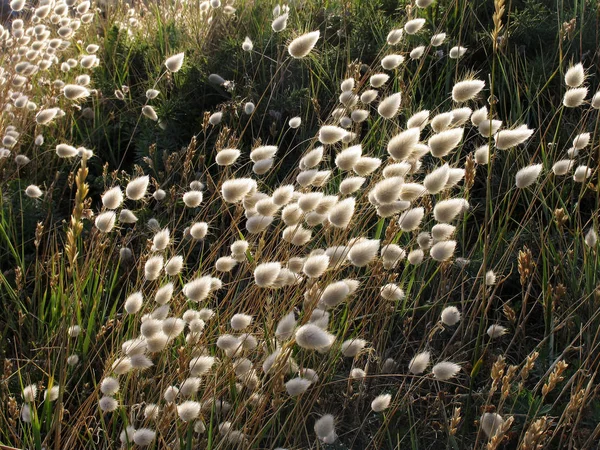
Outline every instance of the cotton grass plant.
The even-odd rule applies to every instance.
[[[236,45],[250,67],[270,67],[268,87],[251,101],[226,101],[205,112],[190,144],[159,162],[148,158],[128,171],[102,169],[92,191],[90,169],[104,166],[104,154],[69,132],[80,109],[102,109],[101,95],[92,82],[94,68],[112,63],[96,56],[90,22],[104,20],[87,1],[32,5],[12,2],[24,21],[2,31],[6,67],[2,75],[4,192],[35,209],[48,204],[58,182],[36,177],[44,163],[70,171],[66,185],[74,186],[65,223],[41,220],[29,236],[3,211],[2,238],[15,267],[1,278],[3,291],[18,312],[10,316],[11,338],[17,343],[16,324],[32,327],[34,317],[43,325],[42,342],[7,352],[1,396],[7,405],[1,441],[30,448],[319,448],[330,445],[365,448],[434,447],[538,448],[568,443],[585,447],[596,438],[582,415],[597,402],[587,374],[596,372],[598,286],[596,116],[584,65],[567,66],[555,118],[530,124],[526,117],[501,117],[492,98],[499,95],[495,76],[473,75],[462,62],[471,49],[461,46],[461,36],[431,21],[432,1],[420,0],[382,35],[379,54],[370,65],[343,64],[327,75],[320,58],[335,49],[324,24],[309,22],[310,13],[294,5],[274,4],[265,14],[268,42],[245,32]],[[133,39],[151,39],[143,24],[159,14],[200,27],[197,36],[217,39],[220,28],[235,17],[245,21],[251,5],[212,1],[122,10],[105,6],[102,14],[115,18]],[[173,49],[157,64],[153,81],[132,92],[127,85],[115,86],[115,98],[137,110],[137,126],[153,126],[158,135],[171,129],[167,97],[194,62],[183,49]],[[301,70],[314,94],[324,87],[333,92],[331,105],[303,102],[300,111],[268,129],[252,127],[251,118],[269,121],[269,104],[283,95],[286,73]],[[437,64],[433,48],[440,46],[453,61],[452,82],[434,104],[422,105],[414,89],[424,72]],[[243,81],[211,73],[206,81],[236,97]],[[568,140],[561,140],[562,116],[579,115]],[[504,2],[495,3],[494,34],[503,29]],[[12,238],[34,240],[33,262]],[[45,85],[40,78],[45,69],[58,81]],[[277,43],[276,59],[266,55],[271,41]],[[569,303],[569,289],[583,295]],[[286,135],[301,137],[290,147]],[[58,44],[45,43],[56,32]]]

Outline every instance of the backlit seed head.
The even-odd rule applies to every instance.
[[[568,86],[572,88],[576,88],[580,87],[583,83],[585,79],[585,74],[583,66],[580,62],[574,66],[571,66],[567,71],[565,75],[565,82]]]
[[[589,145],[591,136],[590,133],[581,133],[576,136],[573,141],[573,146],[574,148],[579,150],[583,149]]]
[[[116,216],[115,212],[111,211],[107,211],[99,214],[96,218],[95,223],[96,228],[101,232],[106,233],[110,232],[113,228],[115,224]]]
[[[165,66],[169,71],[173,73],[178,72],[181,68],[183,64],[184,58],[184,53],[179,53],[177,54],[172,56],[168,58],[165,62]]]
[[[304,378],[298,377],[292,379],[285,383],[286,390],[288,394],[293,397],[303,394],[310,386],[312,382]]]
[[[347,132],[342,128],[335,126],[329,125],[325,125],[320,128],[319,133],[319,141],[324,144],[333,144],[341,140]]]
[[[336,166],[342,170],[351,170],[361,157],[362,153],[362,149],[360,144],[353,146],[349,147],[341,151],[336,157],[335,162]]]
[[[534,164],[521,169],[518,171],[515,177],[515,181],[516,187],[521,189],[530,186],[535,183],[540,174],[543,167],[542,164]]]
[[[346,357],[350,357],[354,358],[363,350],[367,343],[364,339],[355,338],[347,340],[342,343],[341,350],[342,354]]]
[[[78,85],[74,84],[67,84],[62,89],[64,94],[67,99],[71,100],[75,100],[80,99],[86,97],[90,95],[90,91],[83,86]]]
[[[198,222],[193,224],[190,228],[190,235],[191,235],[193,239],[199,240],[204,239],[208,231],[208,224],[205,222]]]
[[[444,308],[441,314],[441,320],[444,325],[451,326],[455,325],[460,321],[461,317],[460,311],[454,306],[449,306]]]
[[[303,35],[293,40],[288,46],[288,53],[294,58],[303,58],[309,54],[314,47],[320,36],[320,31],[314,31]]]
[[[582,105],[588,92],[588,87],[582,87],[576,88],[568,89],[564,95],[563,100],[563,106],[570,108],[574,108]]]
[[[441,45],[444,41],[446,38],[446,33],[440,33],[432,36],[430,42],[433,48]]]
[[[388,142],[387,149],[388,153],[397,161],[403,161],[409,157],[418,143],[420,134],[420,128],[416,127],[413,127],[396,135]]]
[[[395,93],[381,101],[378,107],[378,112],[382,117],[386,119],[390,119],[394,117],[397,113],[400,106],[401,100],[401,93]]]
[[[423,207],[419,207],[408,210],[401,214],[398,220],[398,224],[400,228],[404,231],[413,231],[419,227],[424,216],[425,212]]]
[[[380,293],[381,297],[389,301],[400,301],[404,299],[405,295],[404,291],[397,285],[392,283],[388,283],[381,288]]]
[[[434,217],[436,221],[444,223],[448,223],[453,221],[457,216],[467,210],[469,206],[469,202],[464,199],[460,198],[452,198],[454,199],[443,200],[438,202],[434,208]]]
[[[421,264],[424,258],[424,254],[423,250],[419,249],[415,249],[415,250],[410,251],[408,255],[407,256],[407,260],[410,264],[414,265],[418,265]]]
[[[457,128],[453,129],[447,130],[434,135],[428,140],[428,144],[431,150],[432,155],[439,158],[448,155],[452,150],[458,146],[462,139],[464,134],[464,128]]]
[[[392,29],[388,34],[386,40],[389,45],[394,45],[398,44],[401,40],[403,36],[404,30],[402,29]]]
[[[255,268],[254,273],[255,283],[260,287],[268,287],[272,285],[275,281],[281,269],[281,264],[278,262],[269,262],[260,264]]]
[[[500,325],[494,324],[488,328],[487,332],[488,336],[492,339],[495,339],[500,337],[507,333],[509,331],[504,327]]]
[[[272,30],[275,32],[280,32],[284,30],[287,26],[288,13],[285,13],[274,19],[271,25]]]
[[[430,358],[430,353],[426,351],[427,352],[422,352],[414,356],[411,360],[408,367],[410,372],[415,375],[419,375],[423,373],[426,369],[429,364]]]
[[[468,101],[474,99],[485,86],[485,82],[480,80],[465,80],[459,82],[455,84],[452,90],[452,97],[455,102],[460,103]]]
[[[516,129],[510,130],[503,130],[498,132],[494,137],[495,145],[497,149],[503,150],[511,148],[516,146],[526,141],[532,135],[534,131],[533,129],[529,129],[525,126],[526,127],[520,127]]]
[[[405,59],[404,56],[397,54],[392,54],[384,57],[381,61],[381,66],[386,70],[392,70],[396,68],[403,63]],[[379,87],[375,85],[371,82],[372,87]]]
[[[139,200],[145,196],[149,182],[149,176],[143,176],[135,179],[129,182],[126,188],[126,195],[128,199],[135,200]]]
[[[581,165],[576,168],[573,176],[573,180],[580,183],[584,182],[586,179],[590,177],[592,173],[592,169],[584,165]]]
[[[143,304],[143,297],[140,291],[127,296],[129,297],[126,299],[124,307],[127,313],[134,314],[138,312],[141,308]]]
[[[597,232],[593,229],[595,228],[590,228],[588,232],[586,234],[584,240],[587,246],[591,247],[595,247],[598,241]]]
[[[295,334],[296,342],[300,347],[313,350],[320,349],[325,349],[331,347],[336,337],[334,336],[313,323],[309,323],[298,328]]]
[[[386,74],[382,73],[378,74],[375,74],[370,77],[370,83],[372,87],[377,88],[381,87],[382,86],[389,80],[390,76]]]
[[[359,267],[363,267],[369,264],[376,256],[379,250],[380,242],[379,240],[372,240],[366,239],[362,241],[354,244],[353,244],[348,253],[348,259],[354,266]]]
[[[185,401],[177,406],[177,412],[180,419],[184,422],[189,422],[197,418],[199,415],[201,407],[199,403],[194,401]]]
[[[148,428],[141,428],[136,430],[133,434],[133,441],[137,446],[144,447],[151,445],[154,440],[156,436],[156,432]]]
[[[225,181],[222,186],[221,191],[224,200],[229,203],[236,203],[240,201],[254,189],[256,188],[256,183],[254,180],[247,178],[242,178],[238,179],[234,179]]]
[[[452,59],[458,59],[462,57],[466,53],[467,49],[467,48],[460,46],[455,46],[450,49],[449,53],[449,57]]]
[[[424,186],[430,194],[436,194],[440,192],[445,187],[449,177],[450,173],[450,168],[448,164],[444,164],[444,165],[434,170],[427,175],[424,180],[423,183]]]
[[[25,189],[25,193],[28,197],[33,198],[38,198],[42,196],[43,194],[42,190],[37,186],[35,185],[30,185]]]
[[[375,412],[381,412],[385,410],[389,407],[391,400],[391,395],[389,394],[381,394],[374,399],[371,404],[371,409]]]
[[[165,265],[165,272],[171,276],[175,276],[180,273],[183,267],[183,256],[177,255],[169,259]]]
[[[320,440],[327,444],[333,444],[337,438],[337,435],[335,431],[335,420],[332,414],[326,414],[318,419],[315,423],[314,428],[315,433]]]
[[[430,252],[431,257],[435,260],[440,262],[445,261],[451,258],[454,253],[456,246],[456,241],[452,240],[447,241],[442,241],[435,244],[431,247]]]
[[[417,33],[421,30],[425,23],[425,19],[421,18],[416,18],[418,19],[413,19],[409,21],[405,24],[404,29],[407,34],[412,35]]]
[[[481,427],[485,434],[489,438],[495,435],[501,428],[504,422],[503,418],[499,414],[486,412],[481,417],[480,421]]]
[[[460,366],[454,363],[447,361],[441,362],[435,365],[432,369],[432,371],[436,379],[438,379],[442,381],[446,381],[450,379],[455,377],[460,371]]]

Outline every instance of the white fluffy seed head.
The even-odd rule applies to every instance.
[[[254,180],[247,178],[239,178],[225,181],[222,186],[221,191],[224,200],[229,203],[236,203],[240,201],[254,189],[256,188],[256,183]]]
[[[252,316],[238,313],[233,316],[230,321],[232,329],[237,330],[235,331],[242,330],[250,325],[252,321]]]
[[[526,127],[521,127],[511,130],[503,130],[498,132],[494,137],[495,144],[496,148],[501,150],[505,150],[516,146],[526,141],[533,134],[534,130]]]
[[[189,422],[197,418],[200,412],[201,406],[198,402],[192,401],[185,401],[177,406],[177,412],[180,418],[184,422]]]
[[[460,312],[455,306],[450,306],[443,309],[441,315],[441,322],[445,325],[449,326],[453,326],[457,324],[460,320],[461,316]]]
[[[455,46],[450,49],[449,53],[449,57],[452,59],[458,59],[462,57],[466,53],[467,49],[467,48],[460,46]]]
[[[320,128],[318,137],[320,142],[324,144],[334,144],[339,141],[345,136],[347,132],[342,128],[336,126],[330,125],[325,125]]]
[[[227,149],[224,149],[218,152],[215,158],[216,163],[221,166],[228,166],[234,164],[237,160],[241,154],[240,150],[231,148]]]
[[[333,444],[337,438],[335,430],[335,420],[332,414],[326,414],[321,417],[315,422],[314,429],[315,433],[320,440],[327,444]]]
[[[126,188],[126,195],[128,199],[135,200],[139,200],[145,196],[148,187],[149,181],[149,176],[141,176],[129,182]]]
[[[430,353],[426,351],[418,354],[413,357],[410,362],[408,367],[410,372],[415,375],[419,375],[423,373],[426,369],[429,364],[430,358]]]
[[[583,66],[580,62],[574,66],[571,66],[567,71],[565,75],[565,82],[568,86],[572,88],[576,88],[580,87],[583,83],[585,79],[585,74]]]
[[[312,383],[308,379],[300,377],[292,379],[285,383],[286,390],[288,394],[293,397],[303,394],[309,388]]]
[[[343,150],[336,156],[335,163],[337,167],[344,171],[349,170],[356,164],[361,157],[362,153],[362,149],[360,144],[353,146],[349,147]]]
[[[354,338],[356,339],[351,339],[347,340],[342,343],[341,350],[342,354],[346,357],[350,357],[354,358],[363,350],[367,343],[364,339]]]
[[[321,276],[326,271],[329,266],[329,256],[322,254],[320,255],[314,255],[310,256],[305,260],[303,268],[303,272],[307,277],[312,278],[317,278]]]
[[[165,271],[168,275],[172,276],[176,276],[182,270],[183,266],[183,256],[177,255],[169,259],[165,265]]]
[[[186,192],[183,196],[183,201],[185,205],[189,208],[193,208],[198,207],[201,203],[203,199],[203,194],[201,191],[195,190],[194,190]]]
[[[574,108],[582,105],[588,92],[588,87],[580,87],[578,88],[574,88],[568,89],[564,95],[563,100],[563,105],[568,108]]]
[[[193,224],[190,228],[190,234],[192,238],[197,240],[204,239],[208,231],[208,224],[205,222],[198,222]]]
[[[420,128],[416,127],[412,127],[396,135],[388,142],[387,149],[388,153],[397,161],[402,161],[409,158],[419,141],[420,132]]]
[[[268,287],[272,285],[275,281],[281,270],[281,264],[278,262],[269,262],[260,264],[255,268],[254,273],[255,283],[260,287]]]
[[[293,336],[294,330],[296,326],[296,322],[294,312],[290,312],[281,319],[278,323],[275,333],[275,337],[280,341],[284,341],[289,339]]]
[[[594,228],[590,228],[588,232],[586,234],[584,240],[587,246],[591,247],[595,247],[598,241],[598,237],[596,232]]]
[[[495,339],[500,337],[507,333],[508,331],[505,327],[497,324],[493,324],[487,329],[487,333],[488,335],[491,339]]]
[[[297,344],[303,348],[313,350],[330,348],[336,338],[334,336],[313,323],[308,323],[297,329],[295,335]]]
[[[183,64],[184,58],[184,53],[179,53],[177,54],[172,56],[168,58],[165,62],[165,67],[171,72],[176,72],[180,70]]]
[[[401,214],[398,220],[398,224],[403,231],[412,231],[420,227],[420,225],[425,213],[424,207],[419,207],[408,210]]]
[[[425,19],[421,18],[416,18],[418,19],[414,19],[410,20],[405,24],[404,29],[407,34],[412,35],[417,33],[421,30],[425,23]]]
[[[460,214],[467,210],[469,206],[468,202],[464,199],[460,198],[449,199],[438,202],[434,208],[434,217],[436,221],[444,223],[448,223],[452,221]]]
[[[502,416],[496,413],[492,413],[486,412],[481,417],[480,421],[481,427],[485,434],[489,438],[495,435],[501,428],[504,422]]]
[[[403,29],[392,29],[388,34],[386,40],[389,45],[395,45],[399,43],[403,37],[404,31]]]
[[[458,146],[462,139],[464,134],[464,128],[457,128],[453,129],[447,130],[434,135],[427,141],[432,155],[439,158],[448,155],[452,150]]]
[[[590,133],[585,132],[587,133],[581,133],[575,136],[574,140],[573,141],[573,148],[579,150],[583,149],[589,145],[591,136]]]
[[[430,256],[435,260],[441,262],[445,261],[451,258],[454,253],[457,243],[453,239],[448,241],[444,241],[438,242],[431,247],[430,252]]]
[[[405,61],[404,56],[397,54],[391,54],[382,58],[381,63],[382,68],[386,70],[392,70],[396,68]],[[376,86],[372,84],[373,87],[378,87]]]
[[[391,400],[391,395],[389,394],[381,394],[374,399],[371,404],[371,409],[375,412],[381,412],[385,410],[389,407]]]
[[[285,14],[280,15],[274,19],[271,25],[272,30],[275,32],[280,32],[284,30],[287,26],[288,13],[283,13]]]
[[[389,75],[382,73],[378,74],[375,74],[370,77],[370,83],[372,87],[378,88],[384,85],[389,79]]]
[[[28,197],[33,198],[38,198],[42,196],[43,192],[38,186],[34,185],[30,185],[25,189],[25,193]]]
[[[540,174],[542,169],[542,164],[534,164],[521,169],[518,171],[515,177],[515,181],[516,187],[521,189],[532,185],[536,181]]]
[[[141,292],[135,292],[127,297],[124,307],[127,313],[134,314],[138,312],[141,308],[143,304],[143,297]]]
[[[405,295],[404,291],[397,285],[393,283],[389,283],[380,288],[380,293],[381,297],[389,301],[400,301],[404,299]]]
[[[369,264],[376,256],[379,250],[380,242],[379,240],[373,240],[365,239],[360,242],[353,244],[348,254],[348,259],[354,266],[359,267],[363,267]]]
[[[314,47],[320,36],[320,31],[313,31],[300,36],[293,40],[291,42],[288,46],[288,53],[294,58],[303,58],[309,54]]]
[[[102,202],[104,206],[108,209],[115,209],[122,205],[123,199],[123,194],[119,186],[115,186],[105,192],[102,196]]]
[[[75,100],[80,99],[86,97],[90,95],[90,91],[84,87],[79,85],[73,84],[68,84],[63,87],[63,92],[66,98],[70,100]]]
[[[430,194],[436,194],[440,192],[445,187],[447,182],[450,175],[450,168],[448,164],[444,164],[444,165],[434,170],[427,175],[424,180],[423,183],[424,186]]]
[[[397,113],[399,109],[401,101],[401,93],[398,92],[389,96],[381,101],[378,106],[378,112],[382,117],[386,119],[390,119],[394,117]]]
[[[116,216],[115,212],[111,211],[108,211],[101,213],[97,216],[95,220],[95,225],[97,229],[101,232],[106,233],[110,232],[113,228],[115,224]]]
[[[332,226],[343,229],[347,228],[351,220],[354,213],[355,205],[355,200],[353,196],[348,198],[340,201],[330,209],[328,215],[328,219]]]
[[[443,381],[445,381],[455,377],[460,371],[460,366],[454,363],[447,361],[441,362],[435,365],[432,369],[432,371],[436,379]]]
[[[452,97],[455,102],[460,103],[468,101],[474,99],[480,92],[485,86],[485,82],[480,80],[464,80],[455,84],[452,90]]]

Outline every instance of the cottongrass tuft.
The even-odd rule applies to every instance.
[[[139,200],[143,198],[146,194],[149,182],[149,176],[141,176],[129,182],[126,187],[126,195],[128,199],[135,200]]]
[[[110,412],[114,411],[118,408],[118,404],[117,400],[109,396],[103,396],[99,401],[99,407],[102,411],[106,412]]]
[[[585,132],[587,133],[581,133],[575,136],[574,140],[573,141],[573,147],[578,150],[579,150],[583,149],[589,145],[591,136],[590,133]]]
[[[438,133],[429,138],[428,143],[431,153],[434,157],[440,158],[449,154],[453,149],[457,147],[463,138],[464,132],[464,128],[455,128]]]
[[[291,379],[285,383],[286,390],[288,394],[293,397],[303,394],[309,388],[312,383],[308,379],[300,377]]]
[[[65,144],[58,144],[56,147],[56,152],[59,157],[64,158],[69,158],[77,156],[78,153],[76,148],[72,146]]]
[[[579,88],[573,88],[566,91],[563,98],[563,106],[570,108],[574,108],[582,105],[588,92],[588,87],[581,87]]]
[[[448,223],[452,221],[460,214],[467,210],[469,206],[468,201],[464,199],[460,198],[455,198],[439,201],[434,208],[434,217],[436,221],[444,223]]]
[[[205,222],[197,222],[199,223],[194,223],[190,228],[190,235],[191,235],[193,239],[199,240],[204,239],[208,231],[208,224]]]
[[[363,350],[367,343],[364,339],[354,338],[356,339],[351,339],[347,340],[342,343],[341,350],[342,354],[346,357],[350,357],[354,358]]]
[[[96,217],[95,221],[95,225],[98,230],[103,233],[107,233],[111,231],[115,224],[116,216],[115,212],[111,211],[107,211],[102,213],[101,213]]]
[[[448,54],[451,59],[458,59],[462,57],[466,53],[467,49],[467,48],[460,46],[455,46],[450,49],[449,54]]]
[[[80,99],[86,97],[90,95],[90,91],[84,87],[79,85],[73,84],[67,84],[62,89],[64,94],[67,99],[71,100],[75,100]]]
[[[408,255],[407,256],[407,260],[410,264],[414,265],[418,265],[422,263],[424,259],[424,254],[423,250],[419,249],[415,249],[415,250],[410,251]]]
[[[102,381],[100,385],[100,389],[102,393],[108,396],[112,396],[118,392],[119,390],[119,384],[118,380],[112,377],[107,377],[102,380]]]
[[[410,362],[408,367],[410,372],[415,375],[419,375],[423,373],[429,365],[430,357],[430,352],[426,351],[418,354],[413,357]]]
[[[298,59],[307,56],[314,47],[320,36],[320,31],[313,31],[296,38],[288,45],[288,53],[294,58]]]
[[[194,401],[185,401],[177,406],[177,412],[180,419],[184,422],[189,422],[197,418],[200,412],[201,406],[198,402]]]
[[[33,384],[26,386],[23,390],[22,395],[25,402],[30,403],[34,402],[37,396],[38,388],[37,390],[37,385]]]
[[[365,239],[360,242],[353,244],[351,248],[348,253],[348,259],[354,266],[359,267],[363,267],[369,264],[376,256],[379,250],[380,242],[379,240],[373,240]]]
[[[348,198],[340,201],[335,205],[331,208],[328,214],[328,219],[332,226],[338,228],[344,229],[348,227],[354,213],[355,205],[355,200],[353,196]]]
[[[143,304],[143,297],[141,292],[135,292],[127,297],[124,307],[128,314],[134,314],[138,312],[141,308]]]
[[[420,132],[420,128],[416,127],[412,127],[396,135],[388,142],[387,149],[388,153],[397,161],[402,161],[408,158],[412,153],[419,140]]]
[[[251,52],[253,49],[253,44],[250,38],[248,37],[246,37],[243,42],[242,45],[242,50],[247,52]]]
[[[590,247],[595,247],[598,241],[598,237],[596,232],[594,228],[590,228],[588,232],[586,234],[584,240],[586,245]]]
[[[445,241],[439,242],[433,245],[430,250],[430,254],[433,259],[437,261],[442,262],[447,260],[451,258],[454,253],[457,244],[455,240]]]
[[[495,435],[501,428],[504,422],[502,416],[496,413],[492,413],[486,412],[481,417],[480,421],[481,427],[485,434],[489,438]]]
[[[410,20],[405,24],[404,29],[407,34],[412,35],[416,34],[417,33],[421,30],[425,23],[425,19],[421,18],[416,18],[418,19],[414,19]]]
[[[339,141],[345,136],[347,132],[342,128],[336,126],[330,125],[325,125],[320,128],[318,137],[319,141],[323,144],[334,144]]]
[[[580,62],[574,66],[571,66],[567,71],[565,75],[565,82],[568,86],[572,88],[576,88],[580,87],[583,83],[585,79],[585,74],[583,66]]]
[[[448,361],[444,361],[437,364],[433,366],[432,371],[435,378],[442,381],[446,381],[451,379],[455,377],[459,372],[461,368],[459,365]]]
[[[229,203],[236,203],[240,201],[247,195],[256,187],[256,183],[254,180],[247,178],[241,178],[239,179],[234,179],[225,181],[222,186],[221,191],[222,196],[225,201]]]
[[[142,107],[142,114],[149,119],[154,121],[158,121],[158,116],[155,110],[152,106],[148,105],[146,105]]]
[[[499,338],[508,332],[507,328],[503,326],[495,324],[493,324],[487,329],[487,333],[490,338],[493,339]]]
[[[401,64],[403,63],[405,59],[404,56],[396,54],[392,54],[384,57],[381,61],[381,66],[386,70],[392,70],[396,68]],[[372,86],[375,87],[377,86]]]
[[[581,165],[576,168],[574,172],[573,179],[576,182],[583,183],[586,179],[590,177],[592,173],[592,169],[584,165]]]
[[[272,285],[275,281],[281,270],[281,264],[278,262],[269,262],[267,263],[262,263],[257,266],[254,271],[254,277],[256,285],[260,287],[268,287]]]
[[[250,325],[252,321],[252,316],[238,313],[233,316],[230,321],[232,329],[236,330],[242,330]]]
[[[526,188],[530,186],[535,183],[540,174],[543,167],[542,164],[535,164],[523,168],[518,171],[515,177],[515,183],[517,188],[521,189]]]
[[[574,163],[573,160],[567,159],[563,160],[560,160],[555,163],[552,168],[553,173],[558,176],[562,176],[567,174],[571,169],[572,168]]]
[[[388,409],[389,406],[392,398],[390,394],[382,394],[378,396],[371,402],[371,407],[372,411],[377,412],[381,412],[387,409]]]
[[[450,168],[448,164],[444,164],[443,166],[439,167],[428,174],[425,178],[423,182],[424,186],[430,194],[436,194],[440,192],[445,187],[447,182],[450,175]]]
[[[316,350],[330,348],[336,337],[322,329],[318,326],[312,323],[308,323],[298,328],[295,334],[296,341],[299,346],[305,349]]]
[[[516,146],[526,141],[532,135],[534,131],[533,129],[529,129],[525,126],[512,130],[503,130],[498,132],[494,137],[495,144],[496,148],[501,150],[505,150]]]
[[[479,93],[485,86],[485,82],[480,80],[465,80],[459,82],[455,84],[452,90],[452,97],[454,101],[458,103],[462,103],[470,100],[476,97]]]
[[[122,205],[123,199],[123,194],[119,186],[115,186],[105,192],[102,196],[102,202],[104,206],[108,209],[115,209]]]
[[[287,26],[288,13],[285,13],[274,19],[271,25],[272,30],[275,32],[279,32],[284,31]]]
[[[184,53],[179,53],[177,54],[172,56],[166,59],[165,63],[164,63],[166,68],[171,72],[173,73],[178,72],[181,68],[183,64],[184,58]]]
[[[495,273],[493,270],[489,270],[485,275],[485,285],[487,286],[491,286],[496,284],[497,278]]]
[[[394,117],[397,113],[400,106],[401,100],[401,93],[397,93],[393,94],[382,100],[378,106],[378,112],[382,117],[386,119],[390,119]]]
[[[387,36],[386,41],[388,45],[395,45],[399,43],[403,37],[404,31],[403,29],[394,29],[389,32]]]
[[[169,259],[165,265],[165,272],[171,276],[175,276],[180,273],[183,267],[183,256],[177,255]]]
[[[382,86],[389,80],[390,76],[386,74],[382,73],[378,74],[375,74],[371,76],[369,81],[372,87],[378,88]]]
[[[286,315],[278,322],[277,327],[275,333],[275,337],[280,341],[284,341],[289,339],[293,336],[296,323],[294,312],[291,312]]]
[[[333,444],[337,438],[337,435],[335,431],[335,421],[334,416],[330,414],[326,414],[321,417],[315,422],[314,429],[315,433],[320,441],[326,444]]]
[[[453,326],[457,324],[460,320],[461,316],[460,311],[454,306],[450,306],[443,309],[441,316],[441,322],[445,325],[449,326]]]
[[[156,436],[156,432],[148,428],[141,428],[136,430],[133,434],[133,441],[137,446],[143,447],[151,445],[154,440]]]
[[[30,185],[25,189],[25,193],[28,197],[33,198],[38,198],[42,196],[43,192],[38,186],[34,185]]]
[[[294,117],[289,120],[288,125],[291,127],[289,128],[295,129],[299,128],[302,122],[300,117]]]
[[[189,208],[193,208],[198,207],[201,203],[203,199],[203,193],[200,191],[194,190],[186,192],[183,196],[183,201],[185,205]]]
[[[404,212],[400,216],[398,220],[398,224],[401,229],[406,232],[408,231],[412,231],[420,227],[420,225],[425,213],[424,207],[417,207]]]

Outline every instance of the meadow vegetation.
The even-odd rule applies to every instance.
[[[122,448],[189,449],[594,449],[600,443],[600,264],[598,238],[600,180],[598,4],[592,1],[492,0],[290,0],[166,0],[128,3],[84,0],[11,0],[0,33],[0,447],[36,449]]]

